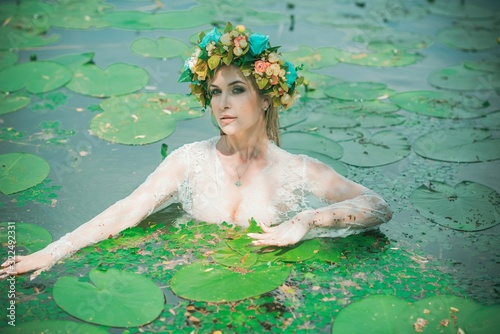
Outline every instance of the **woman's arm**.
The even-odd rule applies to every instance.
[[[4,262],[1,266],[0,279],[12,274],[20,274],[36,270],[31,276],[31,280],[42,272],[52,267],[57,261],[72,254],[82,248],[115,235],[127,228],[134,226],[175,195],[178,185],[182,180],[187,169],[187,161],[182,154],[183,148],[171,153],[145,181],[128,196],[112,205],[92,219],[41,250],[27,256],[17,256],[14,263]]]
[[[261,226],[265,234],[250,234],[256,239],[255,244],[260,245],[286,245],[293,244],[301,240],[306,234],[314,236],[321,236],[326,229],[363,229],[375,226],[388,221],[392,218],[392,213],[387,203],[375,192],[340,175],[327,165],[312,159],[306,159],[306,189],[327,203],[331,203],[317,209],[306,210],[296,215],[293,219],[273,227]]]

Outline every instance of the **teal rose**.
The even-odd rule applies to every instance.
[[[215,28],[212,28],[214,29],[207,34],[206,34],[200,43],[199,46],[203,51],[207,45],[208,44],[213,41],[213,42],[217,43],[219,40],[221,36],[220,32]]]
[[[269,36],[265,36],[260,34],[254,34],[249,37],[250,50],[252,55],[258,55],[268,48],[269,40]]]
[[[296,80],[297,78],[297,73],[293,64],[287,61],[286,61],[284,65],[286,68],[286,72],[285,79],[286,77],[288,87],[291,87]]]

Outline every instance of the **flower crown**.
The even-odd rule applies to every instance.
[[[197,50],[185,61],[184,70],[180,77],[178,82],[191,82],[190,86],[192,94],[196,96],[205,108],[210,102],[210,96],[208,88],[208,82],[214,75],[217,68],[223,64],[228,65],[232,64],[239,67],[244,76],[253,76],[261,93],[269,95],[272,99],[274,107],[282,106],[286,109],[293,104],[294,100],[300,96],[295,88],[305,80],[297,75],[297,71],[303,67],[295,67],[289,62],[282,59],[281,54],[277,53],[278,47],[271,47],[269,43],[269,37],[257,33],[251,34],[247,32],[244,26],[238,25],[233,29],[232,23],[228,23],[222,34],[215,28],[207,34],[200,32]]]

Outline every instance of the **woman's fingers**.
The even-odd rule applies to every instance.
[[[7,260],[1,264],[0,267],[4,268],[12,265],[12,260]],[[24,256],[15,256],[14,259],[14,263],[16,263],[20,261],[26,257]]]

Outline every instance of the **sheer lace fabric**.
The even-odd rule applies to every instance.
[[[153,173],[129,196],[113,205],[91,220],[43,250],[50,253],[57,260],[73,253],[80,248],[112,236],[124,229],[135,225],[150,214],[176,202],[180,203],[185,211],[194,219],[211,223],[227,222],[233,224],[246,226],[250,217],[267,225],[280,223],[293,218],[297,213],[313,209],[324,220],[334,220],[338,217],[352,217],[347,221],[339,220],[338,226],[324,227],[320,225],[311,229],[305,238],[320,236],[344,236],[379,224],[390,219],[390,212],[384,201],[376,193],[364,188],[362,195],[352,193],[351,183],[315,159],[302,155],[292,155],[270,142],[267,151],[267,165],[259,174],[244,182],[244,186],[239,189],[241,197],[236,209],[229,207],[228,189],[235,186],[228,178],[222,166],[216,147],[219,136],[208,140],[185,145],[169,154]],[[314,175],[327,169],[329,177],[339,181],[339,186],[326,189],[323,181]]]

